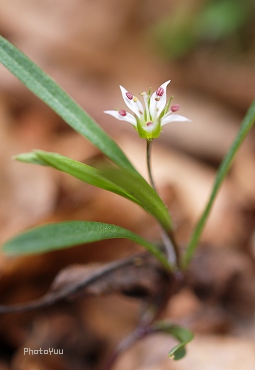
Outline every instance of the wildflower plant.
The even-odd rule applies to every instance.
[[[107,134],[65,91],[26,56],[4,38],[0,36],[0,62],[12,73],[29,89],[57,113],[69,125],[93,144],[107,157],[114,163],[114,167],[96,168],[61,155],[38,150],[16,156],[16,160],[32,164],[52,167],[60,171],[65,172],[84,182],[117,194],[135,203],[155,218],[161,227],[163,248],[122,227],[98,222],[78,221],[61,222],[37,227],[22,233],[7,241],[3,246],[3,252],[10,255],[20,255],[41,253],[112,238],[126,238],[142,246],[159,261],[163,271],[177,281],[184,274],[194,254],[207,219],[219,189],[228,171],[236,153],[255,121],[255,100],[251,105],[242,123],[237,136],[224,159],[218,171],[212,191],[203,213],[195,226],[194,231],[186,248],[182,255],[175,237],[172,219],[164,203],[156,191],[150,162],[152,141],[159,136],[165,124],[173,122],[186,122],[190,120],[176,113],[179,109],[179,104],[171,105],[172,97],[167,100],[166,91],[169,80],[164,83],[152,94],[150,90],[140,94],[144,102],[144,106],[139,99],[123,87],[120,87],[124,102],[134,115],[124,109],[108,110],[105,113],[131,124],[137,131],[140,137],[147,140],[147,165],[151,186],[135,168],[117,144]],[[158,332],[162,332],[177,338],[178,344],[169,353],[169,357],[176,360],[182,358],[185,354],[185,346],[193,337],[192,333],[188,330],[166,321],[155,321],[156,311],[154,315],[148,314],[138,328],[117,349],[113,357],[114,358],[127,347],[126,343],[131,344],[144,336]],[[11,306],[0,306],[0,312],[12,312],[39,307],[43,300],[49,305],[75,291],[84,284],[80,281],[78,285],[56,295],[51,294],[37,304],[33,300],[32,304]],[[109,264],[105,271],[112,271],[126,264],[122,261]],[[110,370],[112,362],[104,368]],[[102,273],[97,275],[102,277]]]
[[[147,94],[145,91],[140,93],[144,100],[144,107],[138,98],[121,86],[120,87],[123,99],[128,108],[135,114],[133,115],[122,109],[104,111],[105,113],[110,115],[119,120],[123,120],[128,122],[137,130],[140,137],[150,140],[158,138],[164,125],[171,122],[181,122],[190,121],[187,118],[173,113],[179,111],[179,105],[174,105],[170,107],[172,96],[167,102],[166,89],[171,80],[164,82],[152,95],[150,89]]]

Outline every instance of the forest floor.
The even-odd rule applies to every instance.
[[[201,213],[210,193],[218,166],[234,138],[245,113],[255,96],[255,78],[254,63],[241,58],[234,61],[219,51],[208,49],[199,49],[180,61],[162,59],[148,39],[148,26],[172,9],[167,1],[159,0],[160,6],[130,0],[119,7],[117,0],[86,2],[75,0],[71,2],[46,0],[36,6],[33,0],[13,1],[0,1],[0,33],[23,51],[58,82],[116,141],[139,171],[147,178],[146,167],[145,143],[130,125],[117,121],[102,112],[107,109],[124,108],[118,85],[122,85],[135,94],[152,87],[153,91],[168,79],[172,80],[168,88],[168,96],[174,95],[174,103],[181,104],[180,114],[190,118],[193,122],[167,125],[153,147],[152,166],[156,184],[173,217],[178,241],[185,247],[196,221]],[[127,370],[236,370],[240,369],[251,370],[255,369],[255,285],[255,133],[253,128],[236,158],[217,199],[201,239],[200,247],[188,271],[184,286],[169,301],[162,316],[193,331],[196,337],[188,346],[187,357],[175,363],[166,357],[173,342],[164,335],[153,336],[140,342],[121,357],[116,364],[116,369]],[[102,159],[101,153],[66,125],[60,118],[34,96],[1,66],[0,71],[0,242],[27,228],[44,223],[66,220],[89,220],[117,224],[152,240],[160,237],[160,231],[154,220],[141,209],[116,195],[92,187],[51,169],[19,163],[12,160],[13,155],[37,149],[57,152],[88,164]],[[115,344],[135,327],[139,311],[139,303],[134,299],[113,294],[105,297],[81,298],[26,313],[0,315],[0,370],[86,370],[99,369]],[[0,303],[5,305],[33,300],[43,295],[59,271],[72,264],[105,263],[141,250],[128,241],[111,240],[47,254],[18,258],[0,255]],[[66,356],[24,356],[24,348],[59,348],[64,345]]]

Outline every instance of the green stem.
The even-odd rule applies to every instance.
[[[167,255],[169,263],[173,264],[174,265],[180,266],[180,259],[179,248],[175,240],[173,232],[171,231],[168,232],[164,229],[163,229],[161,225],[162,230],[162,234],[161,232],[163,242]],[[151,157],[152,139],[148,140],[147,141],[147,168],[150,181],[151,185],[158,194],[158,192],[152,175],[151,166]]]
[[[147,168],[151,185],[157,193],[158,193],[158,192],[155,185],[152,174],[151,169],[151,153],[152,143],[152,139],[148,140],[147,141]]]

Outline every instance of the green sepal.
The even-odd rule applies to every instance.
[[[161,132],[161,129],[160,120],[157,120],[157,121],[154,128],[151,132],[148,132],[144,127],[144,126],[140,120],[138,118],[137,123],[137,130],[141,138],[146,138],[144,139],[149,140],[153,139],[158,138]]]

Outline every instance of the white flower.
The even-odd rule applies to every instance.
[[[159,87],[152,95],[150,91],[147,93],[143,92],[139,95],[143,96],[145,108],[144,107],[138,98],[131,93],[127,91],[124,87],[120,86],[121,91],[124,101],[128,107],[134,114],[134,115],[122,109],[104,111],[104,113],[111,115],[119,120],[123,120],[132,124],[138,132],[141,137],[150,140],[159,136],[163,126],[170,122],[180,122],[191,121],[185,117],[173,113],[179,110],[179,105],[174,105],[169,109],[172,98],[167,101],[166,94],[167,85],[171,82],[168,80]]]

